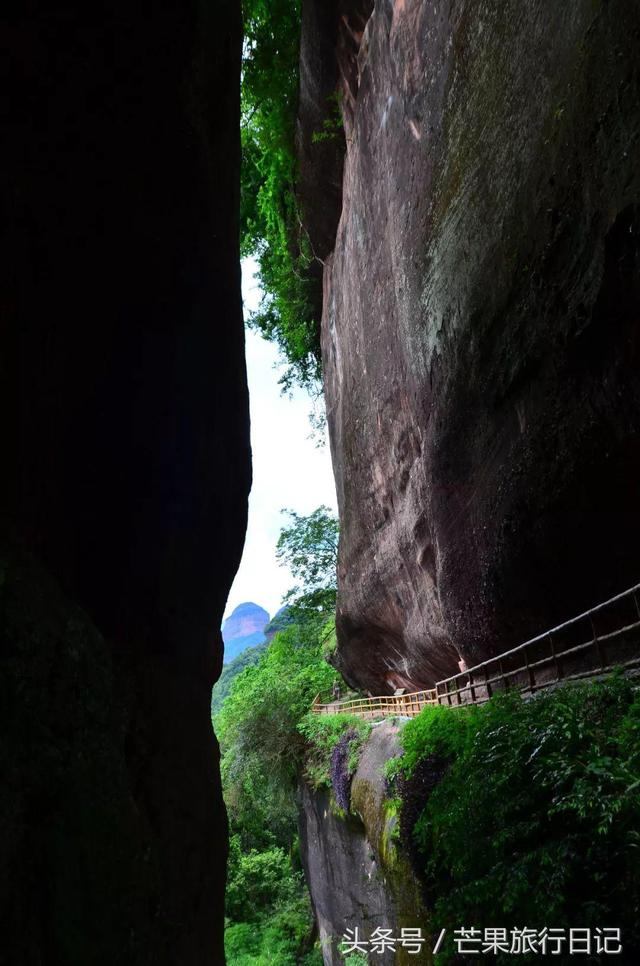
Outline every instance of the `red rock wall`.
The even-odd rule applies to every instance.
[[[372,691],[426,685],[456,670],[460,655],[469,663],[506,648],[640,579],[638,494],[640,483],[640,164],[640,11],[629,3],[477,0],[377,2],[359,45],[357,94],[345,117],[346,150],[342,210],[334,251],[325,268],[322,335],[326,398],[342,528],[339,560],[338,659],[348,679]]]

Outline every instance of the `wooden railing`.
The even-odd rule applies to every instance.
[[[435,689],[400,695],[359,698],[351,700],[334,700],[323,703],[321,694],[316,696],[311,708],[312,712],[319,714],[349,713],[366,719],[395,716],[416,717],[427,704],[437,704]]]
[[[436,683],[435,688],[407,694],[322,702],[320,694],[314,700],[311,711],[320,714],[350,713],[368,719],[392,716],[414,717],[427,705],[440,704],[455,707],[463,705],[485,703],[496,692],[510,688],[529,696],[541,689],[553,687],[563,683],[606,674],[617,668],[630,674],[640,668],[640,583],[624,592],[518,646]]]

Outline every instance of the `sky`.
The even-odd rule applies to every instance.
[[[275,555],[276,544],[280,531],[289,518],[280,511],[287,508],[306,515],[322,504],[336,510],[335,488],[328,443],[319,449],[310,437],[312,430],[309,420],[312,402],[308,394],[297,388],[291,394],[283,395],[278,381],[285,368],[278,349],[255,332],[246,329],[246,354],[250,400],[253,483],[249,503],[248,529],[241,564],[230,592],[225,613],[225,619],[239,603],[252,601],[262,606],[273,616],[281,605],[282,597],[296,582],[288,569],[278,564]],[[260,302],[260,292],[254,277],[255,263],[248,259],[242,263],[245,315]]]

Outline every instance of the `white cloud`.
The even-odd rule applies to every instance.
[[[309,396],[301,390],[295,389],[290,397],[282,394],[278,381],[285,367],[280,361],[278,349],[255,332],[246,330],[246,350],[250,400],[253,465],[253,484],[249,504],[249,523],[242,561],[228,599],[226,616],[240,603],[252,600],[264,607],[272,616],[280,606],[283,595],[295,582],[288,570],[277,563],[275,553],[277,538],[288,517],[280,512],[284,507],[302,514],[309,513],[322,503],[336,510],[335,488],[328,445],[320,449],[308,438],[311,432],[308,416],[312,406]],[[256,266],[247,259],[243,264],[243,295],[247,309],[256,307],[260,293],[252,276]]]

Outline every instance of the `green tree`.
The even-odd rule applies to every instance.
[[[312,283],[309,271],[312,255],[299,212],[295,194],[296,168],[294,141],[298,96],[298,75],[300,20],[300,0],[244,0],[245,38],[242,77],[242,142],[243,156],[241,186],[241,249],[243,256],[254,256],[258,260],[261,286],[265,294],[259,309],[249,318],[249,324],[277,343],[290,365],[281,381],[286,389],[297,383],[309,388],[317,387],[320,374],[319,324],[312,311]]]
[[[254,922],[268,912],[299,897],[302,889],[301,873],[292,870],[290,857],[284,849],[276,846],[260,851],[254,849],[243,851],[240,835],[233,835],[230,841],[230,853],[226,897],[226,910],[229,917],[236,922]]]
[[[216,715],[230,691],[234,679],[244,670],[248,667],[257,664],[268,646],[269,642],[265,641],[257,645],[247,648],[231,661],[223,667],[221,675],[214,686],[212,694],[212,715]]]
[[[245,848],[258,847],[273,842],[286,848],[290,847],[295,837],[295,786],[299,765],[304,749],[304,741],[297,728],[317,693],[332,687],[337,675],[322,657],[320,640],[316,637],[309,639],[296,625],[277,634],[258,664],[245,670],[233,682],[230,693],[215,720],[223,755],[221,764],[224,790],[231,823],[241,829]]]
[[[336,576],[339,530],[338,520],[326,506],[321,506],[308,515],[302,516],[290,510],[284,511],[288,513],[291,523],[282,530],[277,544],[276,557],[283,564],[287,565],[299,583],[290,590],[285,597],[293,618],[300,623],[324,624],[335,611],[336,597]]]
[[[283,529],[278,544],[278,559],[289,565],[299,584],[288,596],[292,602],[273,620],[278,629],[269,645],[251,655],[251,661],[233,677],[214,719],[222,753],[221,773],[231,835],[228,871],[226,948],[228,961],[236,966],[320,966],[321,956],[313,941],[313,924],[309,899],[301,873],[297,839],[296,785],[309,739],[300,727],[317,692],[330,690],[339,675],[324,659],[324,645],[334,630],[335,582],[338,523],[326,507],[320,507],[307,517],[290,512],[290,524]]]
[[[231,842],[228,872],[227,914],[229,922],[225,935],[228,962],[241,966],[317,966],[322,958],[313,945],[313,923],[308,894],[302,879],[298,854],[295,788],[305,743],[297,727],[309,709],[315,694],[332,686],[337,674],[323,659],[320,640],[294,624],[277,633],[257,664],[244,670],[234,680],[215,722],[222,753],[221,769],[224,795],[230,822]]]

